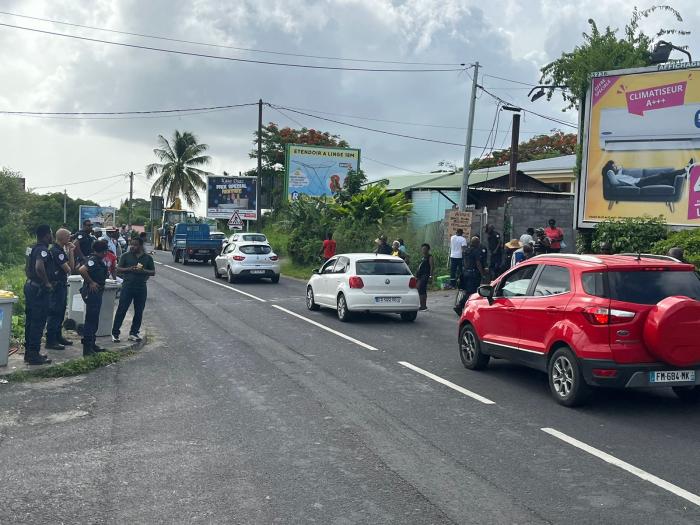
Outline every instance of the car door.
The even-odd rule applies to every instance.
[[[334,278],[333,271],[338,257],[333,257],[326,262],[320,269],[316,283],[314,283],[314,294],[318,303],[326,305],[335,306],[335,300],[330,301],[329,298],[331,282]]]
[[[531,295],[524,298],[518,312],[520,328],[520,340],[518,344],[523,355],[523,361],[541,360],[543,365],[548,342],[549,335],[553,333],[556,324],[564,318],[566,307],[571,297],[571,272],[565,265],[547,264],[542,266],[535,276]]]
[[[226,273],[228,266],[228,259],[229,255],[235,248],[235,244],[227,244],[224,248],[219,256],[216,257],[215,261],[219,274],[222,275]]]
[[[493,299],[490,304],[486,301],[478,310],[478,316],[475,320],[479,334],[489,353],[510,358],[513,352],[517,350],[520,337],[520,323],[518,319],[518,310],[530,291],[533,277],[537,269],[538,264],[525,264],[519,266],[503,276],[499,281],[495,289]]]
[[[348,257],[339,256],[331,274],[329,274],[327,278],[328,288],[327,292],[328,294],[328,300],[335,304],[340,286],[347,278],[347,273],[350,265],[350,261]]]

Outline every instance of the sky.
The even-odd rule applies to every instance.
[[[453,64],[480,62],[480,83],[490,91],[515,104],[576,125],[577,117],[558,97],[529,102],[527,84],[538,84],[540,67],[581,43],[591,17],[601,26],[625,27],[637,2],[625,0],[392,0],[50,0],[0,0],[0,11],[62,22],[218,45],[207,46],[125,35],[2,14],[0,23],[77,36],[226,57],[309,65],[382,69],[461,69]],[[0,111],[67,112],[141,111],[267,102],[354,125],[459,144],[464,144],[472,70],[418,73],[325,70],[247,63],[129,48],[0,26]],[[30,187],[41,193],[66,189],[70,195],[116,206],[128,195],[128,179],[114,175],[135,171],[135,197],[149,198],[151,184],[144,175],[146,165],[156,160],[153,153],[159,133],[169,138],[175,129],[191,131],[208,146],[212,160],[208,171],[236,173],[255,167],[255,160],[248,157],[257,125],[257,106],[194,114],[100,119],[34,117],[0,114],[0,165],[22,173]],[[362,168],[371,179],[435,170],[442,160],[462,166],[464,147],[402,138],[265,107],[264,121],[337,133],[362,151]],[[496,101],[481,92],[476,104],[472,157],[510,145],[509,113],[500,113],[496,138],[486,141],[496,119]],[[653,35],[660,27],[694,28],[700,24],[697,0],[675,0],[671,3],[685,18],[681,25],[665,13],[644,22],[642,28]],[[556,129],[575,130],[525,112],[521,126],[521,140]],[[219,46],[345,58],[341,61],[237,50]],[[693,36],[672,38],[675,44],[693,48]],[[350,61],[346,59],[441,64],[445,66]]]

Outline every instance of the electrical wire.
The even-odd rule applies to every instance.
[[[369,160],[376,163],[389,167],[416,174],[425,175],[426,173],[405,168],[388,163],[369,157],[365,154],[363,154],[362,157],[363,160]]]
[[[258,106],[258,101],[249,103],[204,107],[176,109],[154,110],[128,111],[94,112],[50,112],[28,111],[12,111],[0,110],[0,114],[30,116],[66,116],[87,118],[99,116],[136,115],[169,114],[202,111],[223,110],[242,107],[253,106]]]
[[[116,46],[188,56],[245,63],[257,64],[308,69],[333,70],[364,72],[385,72],[408,73],[451,72],[463,71],[464,67],[452,68],[419,68],[401,69],[397,68],[391,69],[331,66],[265,61],[224,56],[220,56],[149,46],[119,42],[74,35],[10,24],[0,23],[0,26],[66,38],[105,44]]]
[[[530,87],[535,87],[539,84],[534,84],[520,81],[503,77],[492,75],[485,74],[483,78],[492,78],[505,81]]]
[[[465,66],[465,63],[447,63],[412,61],[397,61],[370,59],[363,59],[315,55],[285,52],[242,47],[180,39],[170,37],[125,31],[74,23],[8,12],[0,11],[0,14],[21,18],[99,31],[130,36],[203,46],[249,52],[256,53],[260,53],[284,56],[353,62],[375,63],[405,65],[448,66]]]
[[[86,200],[90,199],[99,194],[115,186],[120,183],[124,183],[124,181],[122,180],[118,180],[106,186],[101,187],[99,190],[93,193],[87,197],[85,197],[85,201]]]
[[[56,188],[62,188],[66,186],[71,186],[75,185],[88,183],[93,182],[103,181],[118,177],[123,177],[128,175],[128,173],[122,173],[120,174],[87,180],[80,181],[47,186],[33,187],[30,189],[34,190]]]
[[[528,109],[524,109],[521,105],[510,102],[492,93],[481,85],[477,86],[485,93],[504,104],[518,107],[524,112],[530,113],[543,119],[555,122],[561,125],[570,127],[578,130],[578,126],[562,120],[552,117],[545,115],[539,113]]]

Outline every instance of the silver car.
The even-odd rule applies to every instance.
[[[241,242],[228,243],[222,250],[221,254],[215,258],[214,272],[216,278],[227,278],[230,283],[234,283],[237,279],[245,277],[254,278],[269,278],[274,283],[278,283],[280,278],[280,265],[279,258],[273,251],[270,245],[266,242]]]

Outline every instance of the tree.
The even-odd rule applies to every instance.
[[[362,169],[358,170],[350,170],[344,180],[342,188],[334,194],[335,202],[343,203],[348,201],[348,200],[362,191],[363,187],[367,182],[367,178]]]
[[[557,130],[551,135],[538,135],[525,142],[521,142],[518,147],[518,162],[523,162],[566,155],[576,154],[577,144],[577,135],[574,133],[567,133]],[[473,159],[470,165],[470,170],[503,165],[510,162],[511,148],[502,150],[494,151],[485,157]]]
[[[202,178],[213,174],[199,168],[208,164],[211,158],[203,153],[209,148],[206,144],[199,144],[194,134],[186,131],[181,133],[176,129],[171,140],[172,144],[160,134],[158,140],[159,147],[153,150],[155,155],[163,163],[151,163],[146,168],[146,174],[149,179],[155,175],[159,175],[152,187],[152,194],[157,194],[166,197],[166,203],[171,204],[181,195],[191,209],[201,200],[197,191],[206,189],[206,183]]]
[[[541,83],[549,85],[566,85],[567,89],[561,91],[563,98],[568,104],[565,109],[580,109],[580,101],[584,100],[589,80],[589,75],[594,72],[639,67],[650,65],[650,48],[654,39],[667,35],[687,35],[691,32],[675,29],[660,29],[654,37],[647,36],[638,26],[642,20],[657,12],[670,13],[678,23],[683,21],[681,14],[670,6],[658,5],[642,10],[634,8],[630,22],[624,27],[624,37],[617,37],[618,29],[608,26],[601,32],[593,19],[589,19],[590,33],[583,33],[583,44],[575,47],[572,52],[564,53],[557,59],[541,68]],[[555,90],[550,88],[546,99],[550,100]]]
[[[19,179],[21,174],[3,167],[0,171],[0,265],[7,264],[16,264],[22,262],[24,255],[24,248],[27,244],[29,237],[26,226],[27,211],[25,207],[27,194],[23,192]]]
[[[150,218],[150,201],[142,198],[134,198],[132,202],[132,208],[131,223],[134,225],[144,226]],[[126,198],[120,205],[117,211],[117,218],[120,223],[126,223],[128,215],[128,208],[129,202]]]

